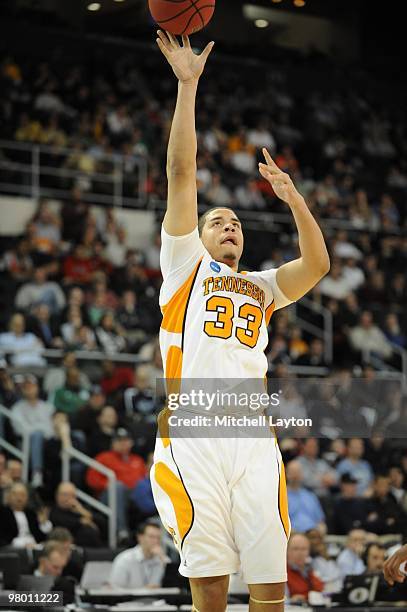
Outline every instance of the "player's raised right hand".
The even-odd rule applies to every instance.
[[[185,83],[194,82],[198,80],[204,69],[208,57],[215,43],[210,41],[201,54],[195,54],[191,48],[188,36],[182,36],[182,47],[179,43],[176,37],[170,33],[159,30],[156,41],[161,51],[171,66],[176,76],[180,82]]]

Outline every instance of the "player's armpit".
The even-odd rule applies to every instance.
[[[196,169],[192,168],[188,170],[184,169],[168,168],[167,172],[168,182],[168,195],[167,210],[164,218],[163,225],[166,232],[172,236],[181,236],[191,233],[197,225],[198,221],[197,199],[196,176]]]
[[[278,285],[282,292],[292,301],[296,301],[302,297],[316,285],[323,277],[326,272],[314,271],[309,267],[305,265],[302,257],[282,265],[278,268],[276,278]]]

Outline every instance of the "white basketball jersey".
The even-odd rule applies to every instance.
[[[196,228],[189,235],[172,237],[162,228],[162,243],[160,261],[163,278],[159,301],[163,317],[160,332],[160,345],[163,359],[164,375],[167,379],[199,379],[206,378],[263,379],[267,371],[267,360],[264,352],[268,341],[267,326],[273,312],[291,303],[278,287],[276,280],[276,269],[257,272],[234,272],[228,265],[214,260],[204,246]]]

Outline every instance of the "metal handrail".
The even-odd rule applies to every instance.
[[[114,472],[97,461],[89,457],[72,446],[69,446],[62,449],[62,480],[66,482],[70,482],[70,459],[75,459],[89,467],[94,469],[107,477],[108,481],[108,503],[105,504],[78,488],[77,493],[78,498],[108,517],[108,537],[110,547],[115,548],[117,543],[117,539],[116,520],[117,516],[116,495],[116,486],[117,478]]]
[[[107,160],[113,164],[112,172],[86,172],[78,169],[61,166],[50,166],[45,163],[41,164],[41,152],[50,155],[67,157],[78,152],[74,149],[33,143],[25,143],[14,141],[0,140],[0,149],[15,151],[26,151],[29,155],[29,159],[24,161],[17,161],[0,158],[0,170],[5,170],[16,173],[20,176],[27,176],[28,185],[16,179],[14,182],[0,180],[0,189],[20,195],[28,195],[37,200],[41,197],[52,197],[65,199],[70,197],[71,191],[61,186],[49,187],[41,185],[41,177],[65,177],[73,180],[86,178],[87,180],[111,184],[111,194],[90,190],[84,194],[83,199],[88,200],[95,204],[122,206],[125,201],[128,206],[133,208],[137,205],[146,205],[146,196],[143,190],[147,177],[147,160],[140,156],[134,156],[134,164],[137,169],[138,185],[137,193],[131,197],[125,197],[123,191],[126,174],[123,167],[124,156],[119,154],[103,154],[100,159]]]
[[[323,318],[324,323],[323,334],[324,344],[325,358],[328,363],[331,363],[333,359],[333,317],[331,311],[322,305],[317,303],[306,297],[301,298],[301,304],[306,307],[320,314]]]
[[[4,438],[0,437],[0,449],[1,447],[21,461],[22,465],[22,473],[24,482],[28,482],[29,468],[30,439],[30,432],[25,428],[23,428],[22,443],[22,450],[6,441]],[[11,410],[8,409],[0,405],[0,415],[1,415],[11,421],[17,421]]]
[[[88,351],[80,350],[78,351],[74,351],[78,360],[95,361],[110,360],[116,362],[125,362],[137,364],[148,360],[143,359],[138,355],[130,353],[108,353],[100,351]],[[66,350],[58,349],[40,349],[35,353],[46,358],[51,358],[60,359],[66,354]],[[9,355],[14,356],[12,351],[0,347],[0,356]]]

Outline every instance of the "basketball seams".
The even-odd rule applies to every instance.
[[[207,21],[203,15],[202,11],[215,8],[215,2],[209,2],[201,6],[199,5],[201,0],[163,0],[164,6],[165,4],[176,5],[184,5],[189,2],[189,6],[183,8],[169,17],[165,16],[165,11],[163,15],[164,19],[159,19],[157,14],[156,18],[157,24],[165,30],[165,24],[170,24],[172,21],[181,19],[181,23],[177,25],[180,29],[183,28],[181,24],[185,17],[187,20],[185,26],[182,31],[178,31],[176,35],[184,35],[189,30],[189,35],[194,31],[198,31],[206,25]],[[197,15],[200,23],[193,21]],[[192,14],[188,17],[188,11],[192,10]],[[190,24],[195,22],[196,26]],[[177,10],[176,6],[173,7]]]

